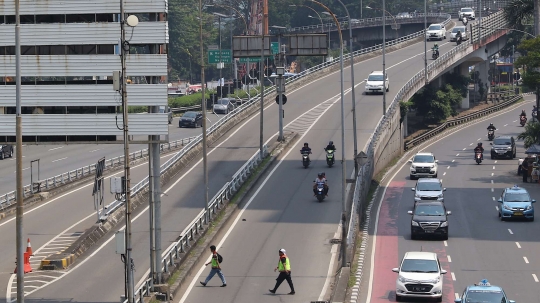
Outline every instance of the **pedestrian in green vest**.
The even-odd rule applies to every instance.
[[[227,286],[225,278],[221,270],[220,264],[222,263],[223,259],[223,257],[217,252],[216,247],[217,246],[212,245],[211,244],[210,249],[212,253],[211,261],[205,264],[205,266],[212,264],[212,268],[209,274],[204,282],[200,282],[201,285],[206,286],[207,284],[213,277],[216,273],[218,275],[222,282],[222,283],[221,287],[225,287]]]
[[[289,294],[294,296],[295,292],[291,277],[291,270],[289,258],[287,257],[285,249],[279,249],[279,257],[278,266],[273,271],[279,271],[279,275],[276,280],[276,284],[274,288],[269,290],[271,293],[275,293],[278,288],[283,281],[287,280],[291,290]]]

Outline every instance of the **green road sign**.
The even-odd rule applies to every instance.
[[[239,62],[242,63],[252,63],[259,62],[261,58],[259,57],[241,57],[240,59],[239,57]],[[267,56],[264,58],[269,59],[271,58],[271,56]]]
[[[279,42],[271,42],[271,51],[273,55],[274,53],[274,55],[279,53]]]
[[[222,49],[221,52],[221,61],[220,60],[220,54],[219,50],[209,50],[208,53],[208,63],[211,64],[216,64],[222,62],[225,63],[231,63],[232,61],[232,56],[231,51],[229,48],[228,50]]]

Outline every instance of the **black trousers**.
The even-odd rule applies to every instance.
[[[523,182],[527,183],[528,181],[528,170],[523,168],[522,169],[522,174]]]
[[[284,280],[287,280],[291,290],[291,292],[295,292],[291,277],[291,274],[289,274],[286,272],[280,272],[279,275],[276,280],[276,284],[273,290],[276,291],[281,284]]]

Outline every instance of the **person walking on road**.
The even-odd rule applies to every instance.
[[[291,270],[289,258],[287,257],[285,249],[279,249],[279,257],[278,266],[274,270],[274,272],[279,270],[279,275],[276,280],[276,284],[274,288],[269,290],[269,291],[274,294],[280,285],[284,280],[287,280],[291,290],[289,294],[294,296],[295,292],[291,277]]]
[[[521,168],[522,174],[522,179],[524,183],[528,183],[528,170],[529,164],[527,160],[528,159],[525,159],[522,164],[522,170]]]
[[[217,246],[211,244],[210,249],[212,253],[211,261],[205,264],[205,267],[212,263],[212,268],[209,274],[204,282],[200,282],[201,285],[206,286],[207,284],[213,277],[216,273],[218,275],[222,282],[222,283],[221,287],[225,287],[227,286],[225,278],[221,270],[220,264],[222,263],[223,259],[223,257],[217,252],[216,247]]]

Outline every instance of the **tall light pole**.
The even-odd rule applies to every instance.
[[[427,68],[427,0],[424,0],[424,26],[425,30],[424,45],[424,71],[425,81],[425,85],[427,85],[429,81],[428,77]]]
[[[357,159],[358,155],[357,130],[356,124],[355,87],[354,67],[353,48],[352,29],[352,25],[350,15],[348,10],[341,0],[336,0],[341,4],[345,10],[348,18],[349,38],[350,67],[351,71],[351,83],[352,103],[353,125],[354,150],[354,160],[355,176],[355,180],[358,173],[358,163]]]
[[[133,271],[134,267],[132,257],[131,236],[131,214],[132,210],[130,192],[131,194],[130,183],[130,168],[129,145],[128,112],[127,87],[126,60],[127,53],[129,55],[130,45],[126,39],[125,30],[125,24],[131,27],[137,26],[138,22],[138,18],[132,14],[126,20],[124,9],[124,0],[120,0],[120,18],[121,40],[120,54],[121,60],[121,93],[123,117],[124,165],[124,188],[125,210],[125,256],[124,260],[126,284],[126,294],[128,303],[134,303],[134,282]]]
[[[263,146],[264,142],[263,132],[264,128],[263,126],[264,118],[263,116],[264,110],[264,56],[265,38],[266,20],[265,16],[263,16],[262,20],[261,37],[262,41],[261,45],[260,76],[260,83],[261,87],[260,94],[260,143],[259,141],[260,149],[259,151],[260,155],[261,160],[264,156]],[[265,1],[262,1],[262,6],[263,4],[262,11],[264,12],[266,8],[264,7]]]
[[[15,0],[15,13],[16,17],[15,34],[16,71],[16,204],[16,251],[17,269],[16,273],[17,277],[17,303],[24,303],[24,261],[23,238],[23,213],[24,209],[23,200],[22,169],[22,127],[21,104],[21,72],[20,59],[21,55],[20,38],[20,0]]]
[[[202,96],[201,100],[202,118],[202,128],[203,160],[204,197],[205,214],[205,223],[209,223],[210,218],[208,210],[209,206],[208,189],[208,178],[207,155],[207,121],[206,114],[205,85],[205,68],[204,55],[203,32],[203,15],[202,17],[203,5],[202,0],[199,0],[199,29],[201,68],[201,90]]]
[[[278,100],[279,101],[278,112],[279,117],[278,122],[279,131],[278,134],[278,141],[284,141],[283,130],[283,108],[282,110],[283,102],[283,93],[280,89],[285,85],[282,83],[284,80],[282,75],[283,69],[280,72],[276,71],[276,75],[278,76],[278,87],[279,87],[278,91],[279,95]],[[279,68],[284,68],[284,64],[283,59],[284,54],[282,51],[281,40],[282,34],[281,30],[287,28],[282,26],[276,26],[272,26],[272,28],[278,29],[279,33],[278,46],[279,44],[278,64]]]
[[[328,48],[330,51],[331,47],[331,26],[329,22],[328,24]],[[337,14],[334,19],[333,17],[330,13],[326,11],[321,13],[329,16],[328,18],[331,20],[335,19],[338,25],[339,23],[339,21],[337,21]]]
[[[345,194],[346,188],[346,169],[345,146],[344,104],[344,94],[343,65],[343,42],[340,24],[335,14],[325,5],[315,0],[308,0],[317,4],[326,10],[327,13],[333,18],[337,28],[340,40],[340,82],[341,116],[341,138],[342,144],[341,148],[342,158],[342,186],[341,190],[342,206],[342,214],[341,218],[342,222],[342,236],[341,253],[342,267],[347,267],[347,257],[346,259],[347,251],[347,206]]]
[[[221,44],[222,44],[221,33],[221,18],[224,17],[229,17],[229,16],[222,14],[213,12],[215,13],[212,14],[218,17],[218,27],[219,27],[218,31],[219,41],[218,45],[219,49],[219,61],[218,65],[219,73],[220,96],[221,99],[223,96],[222,92],[223,88],[222,75],[222,70],[224,65],[222,61],[222,57],[221,53],[222,49]]]

